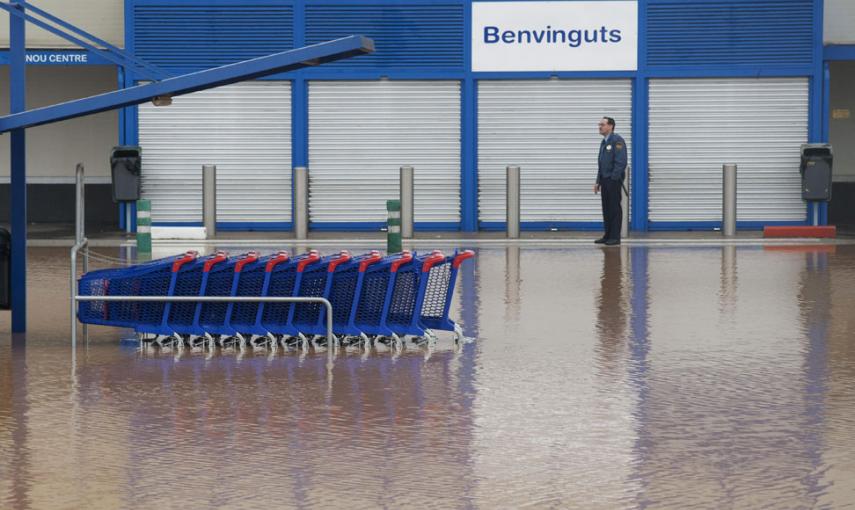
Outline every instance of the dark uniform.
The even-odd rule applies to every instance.
[[[620,135],[613,133],[602,140],[599,153],[597,183],[600,187],[604,228],[605,232],[604,239],[609,240],[620,240],[622,221],[621,199],[622,187],[627,165],[627,150],[625,141]]]

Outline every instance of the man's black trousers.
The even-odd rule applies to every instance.
[[[603,178],[600,183],[604,228],[605,233],[604,238],[608,240],[620,240],[622,219],[621,198],[622,188],[621,181],[614,180],[609,178]]]

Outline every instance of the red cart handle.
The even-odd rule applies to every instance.
[[[289,255],[287,251],[279,251],[273,258],[269,260],[265,267],[265,272],[271,272],[275,266],[281,263],[285,262],[289,260]]]
[[[424,262],[422,268],[422,273],[427,272],[435,265],[444,261],[445,257],[440,250],[435,250]]]
[[[454,269],[458,269],[464,260],[475,257],[474,251],[470,250],[465,250],[460,253],[454,258],[452,266]]]
[[[236,263],[235,268],[235,273],[240,273],[245,265],[252,263],[257,261],[259,257],[259,252],[251,251],[246,254]]]
[[[171,270],[173,273],[178,272],[183,265],[194,260],[198,257],[198,252],[190,250],[186,252],[182,258],[175,261],[174,262]]]
[[[392,263],[390,268],[390,272],[395,273],[399,268],[399,267],[412,261],[413,257],[410,251],[403,251],[400,258],[399,258]]]
[[[350,252],[346,250],[342,250],[336,259],[333,259],[329,264],[328,268],[328,272],[330,273],[334,272],[337,266],[343,263],[350,261],[352,257]]]
[[[305,259],[301,260],[298,264],[297,268],[297,272],[303,272],[306,266],[320,261],[320,255],[318,251],[312,249],[307,255]]]
[[[360,264],[358,271],[361,272],[365,272],[369,266],[382,260],[382,256],[379,251],[372,250],[367,258],[363,259]]]
[[[228,257],[228,253],[223,251],[218,251],[215,256],[206,261],[203,267],[203,272],[209,272],[213,266],[221,262],[225,261]]]

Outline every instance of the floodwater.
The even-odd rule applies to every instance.
[[[524,247],[479,248],[476,263],[463,266],[452,311],[472,341],[455,350],[449,336],[442,336],[432,352],[411,344],[398,358],[387,352],[363,353],[354,348],[339,354],[329,375],[324,354],[221,354],[138,352],[133,345],[120,345],[121,330],[93,327],[73,359],[67,333],[67,249],[31,249],[30,332],[25,341],[8,337],[8,312],[0,316],[0,509],[106,508],[855,508],[855,246],[803,247]]]

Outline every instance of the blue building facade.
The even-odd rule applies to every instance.
[[[634,231],[708,229],[719,227],[721,163],[740,164],[739,227],[759,229],[762,225],[826,223],[826,204],[804,204],[799,196],[798,145],[828,140],[827,83],[823,61],[822,0],[638,0],[637,5],[637,64],[634,69],[562,70],[479,70],[472,57],[481,34],[473,31],[473,13],[482,2],[437,0],[183,0],[126,0],[126,49],[143,59],[175,73],[190,72],[352,34],[363,34],[376,40],[377,53],[250,84],[217,97],[190,100],[172,112],[147,106],[125,110],[120,117],[120,143],[144,146],[144,193],[152,200],[155,225],[200,225],[194,170],[206,162],[218,164],[234,197],[221,188],[219,217],[224,229],[290,230],[290,167],[309,167],[311,229],[374,230],[381,226],[385,200],[397,194],[397,168],[407,163],[416,166],[416,229],[477,231],[503,228],[503,165],[518,164],[523,168],[523,229],[599,229],[598,199],[591,194],[598,141],[595,127],[600,115],[613,115],[631,147],[630,224]],[[139,77],[121,73],[121,86],[136,84]],[[602,2],[618,9],[629,2]]]

